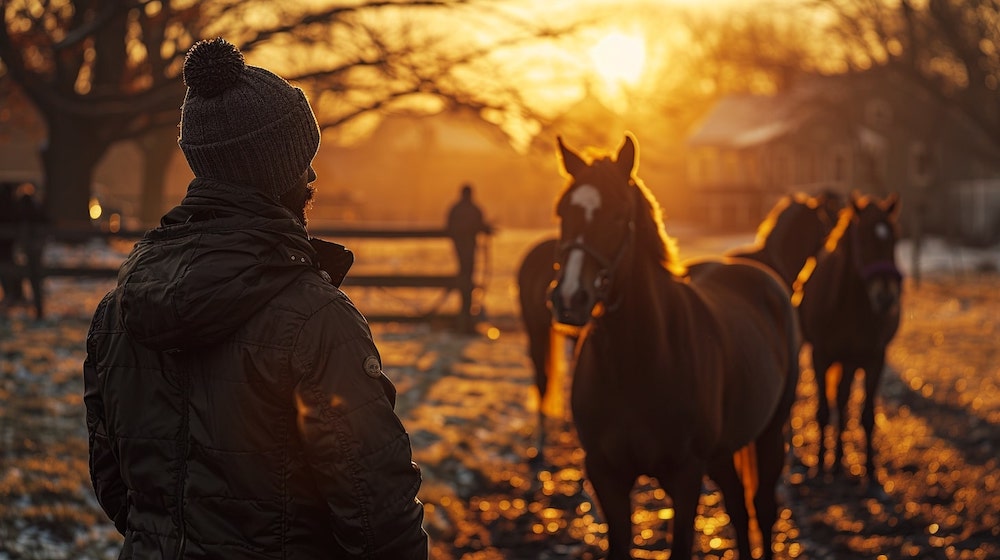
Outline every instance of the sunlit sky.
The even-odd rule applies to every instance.
[[[578,22],[583,25],[577,32],[551,41],[529,42],[522,47],[506,48],[495,54],[497,64],[494,76],[516,86],[532,109],[543,116],[555,117],[589,95],[594,97],[610,109],[623,113],[645,102],[643,95],[663,95],[665,79],[677,82],[685,64],[681,59],[692,39],[682,20],[682,12],[712,11],[733,8],[742,10],[753,6],[778,3],[789,3],[795,0],[509,0],[494,5],[496,10],[475,9],[441,13],[440,25],[420,24],[430,35],[441,29],[449,30],[443,35],[444,41],[454,41],[458,50],[466,48],[470,42],[488,44],[507,31],[515,32],[498,25],[497,13],[507,13],[529,25],[558,27]],[[304,72],[315,56],[290,58],[278,51],[279,58],[268,60],[266,47],[256,52],[252,62],[266,66],[271,64],[287,74]],[[339,142],[351,143],[371,131],[378,120],[373,117],[358,119],[338,132]],[[379,25],[399,26],[400,33],[389,34],[404,40],[417,31],[404,17],[396,21],[380,12]],[[516,132],[505,126],[507,134],[527,139],[534,135],[530,130]],[[433,99],[414,99],[415,103],[440,103]],[[348,52],[349,40],[341,43]]]
[[[614,31],[602,38],[590,48],[588,52],[594,64],[596,72],[607,82],[621,81],[630,84],[635,84],[643,70],[646,55],[644,41],[641,36]]]

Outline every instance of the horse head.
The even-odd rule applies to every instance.
[[[902,276],[895,262],[895,247],[899,235],[898,224],[899,199],[897,194],[891,194],[883,200],[852,194],[849,207],[850,223],[847,232],[853,258],[853,263],[864,284],[872,310],[880,316],[899,309],[902,280]]]
[[[827,233],[829,233],[837,223],[839,213],[846,205],[845,197],[839,193],[831,189],[824,189],[810,198],[815,205],[820,218],[827,226]]]
[[[634,137],[626,132],[625,138],[614,157],[601,157],[589,162],[565,145],[561,138],[557,139],[562,169],[569,182],[557,204],[557,213],[560,223],[560,237],[556,280],[550,291],[550,300],[555,321],[568,325],[583,326],[607,305],[613,282],[624,266],[625,257],[634,242],[637,211],[634,192],[633,173],[637,164],[637,149]]]
[[[765,262],[775,270],[788,286],[793,287],[803,274],[808,275],[814,265],[815,256],[823,247],[836,222],[836,214],[842,206],[836,208],[824,193],[813,197],[802,192],[785,197],[776,204],[758,230],[758,244],[763,246]],[[813,262],[811,266],[806,267],[811,258]]]

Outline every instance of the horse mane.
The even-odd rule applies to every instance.
[[[833,228],[827,238],[824,248],[826,252],[832,252],[839,246],[839,242],[846,233],[850,226],[853,218],[856,214],[853,206],[856,205],[860,209],[866,208],[870,204],[875,203],[870,195],[855,195],[854,204],[848,204],[839,211],[837,223]]]
[[[781,197],[758,227],[755,237],[755,245],[759,247],[764,247],[767,240],[777,227],[785,210],[794,203],[806,206],[812,209],[816,209],[819,205],[818,200],[804,193],[798,192]]]
[[[662,208],[644,182],[633,173],[630,179],[630,184],[634,186],[639,196],[635,197],[639,204],[640,214],[649,218],[644,220],[637,216],[636,231],[637,241],[654,249],[660,264],[675,275],[680,276],[686,274],[686,267],[680,262],[676,239],[668,235],[665,230]]]
[[[824,247],[824,251],[828,253],[834,252],[839,245],[841,240],[846,233],[852,221],[854,214],[853,210],[849,205],[838,212],[838,218],[837,222],[831,230],[827,237]]]
[[[662,209],[655,197],[633,169],[629,177],[628,185],[634,188],[633,198],[637,202],[636,229],[636,241],[652,251],[659,264],[675,275],[682,276],[686,274],[686,267],[680,262],[676,240],[665,232]],[[621,176],[615,160],[610,152],[594,147],[586,147],[580,156],[589,162],[585,176],[573,177],[567,174],[570,185],[575,181],[599,179],[601,184],[617,184]],[[562,196],[557,205],[562,204]]]
[[[765,245],[768,238],[775,228],[782,212],[790,205],[792,201],[791,197],[786,195],[781,198],[772,208],[768,214],[758,227],[755,237],[755,246],[762,247]]]

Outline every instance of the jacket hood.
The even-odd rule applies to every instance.
[[[148,232],[136,245],[120,269],[116,297],[120,298],[125,329],[138,343],[158,351],[183,350],[212,345],[232,334],[276,295],[287,287],[301,274],[315,268],[316,253],[303,226],[289,210],[259,194],[236,186],[203,179],[194,179],[182,203],[164,216],[159,227]]]

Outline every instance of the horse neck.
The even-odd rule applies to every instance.
[[[634,198],[634,236],[622,262],[618,266],[615,283],[617,288],[613,289],[606,312],[610,322],[622,321],[626,323],[618,328],[632,329],[628,322],[637,319],[645,324],[663,326],[658,324],[661,320],[660,311],[670,303],[663,300],[671,297],[677,278],[675,269],[676,256],[672,240],[664,234],[655,202],[646,197],[641,189],[636,188],[631,194]]]
[[[759,253],[764,261],[782,278],[786,285],[791,286],[809,255],[800,255],[798,250],[792,251],[795,255],[791,258],[788,247],[784,247],[779,241],[772,241],[773,235],[768,238],[764,247]],[[800,244],[792,243],[792,247],[797,248]]]
[[[616,282],[616,289],[612,291],[612,298],[606,313],[607,320],[612,323],[624,323],[617,328],[632,329],[639,325],[657,325],[659,329],[666,326],[660,325],[662,309],[674,309],[671,300],[681,297],[678,277],[660,261],[660,256],[654,253],[639,251],[634,247],[621,266],[622,270]]]
[[[853,223],[848,223],[833,252],[836,257],[835,263],[836,267],[833,276],[833,285],[840,300],[844,300],[854,297],[867,298],[860,275],[861,272],[857,265],[858,256],[856,243],[853,236],[857,234]]]
[[[803,239],[797,237],[793,228],[786,223],[780,221],[771,233],[765,239],[762,251],[766,261],[778,274],[788,286],[792,285],[808,259],[815,255],[816,250],[819,240],[814,244],[803,243]]]

